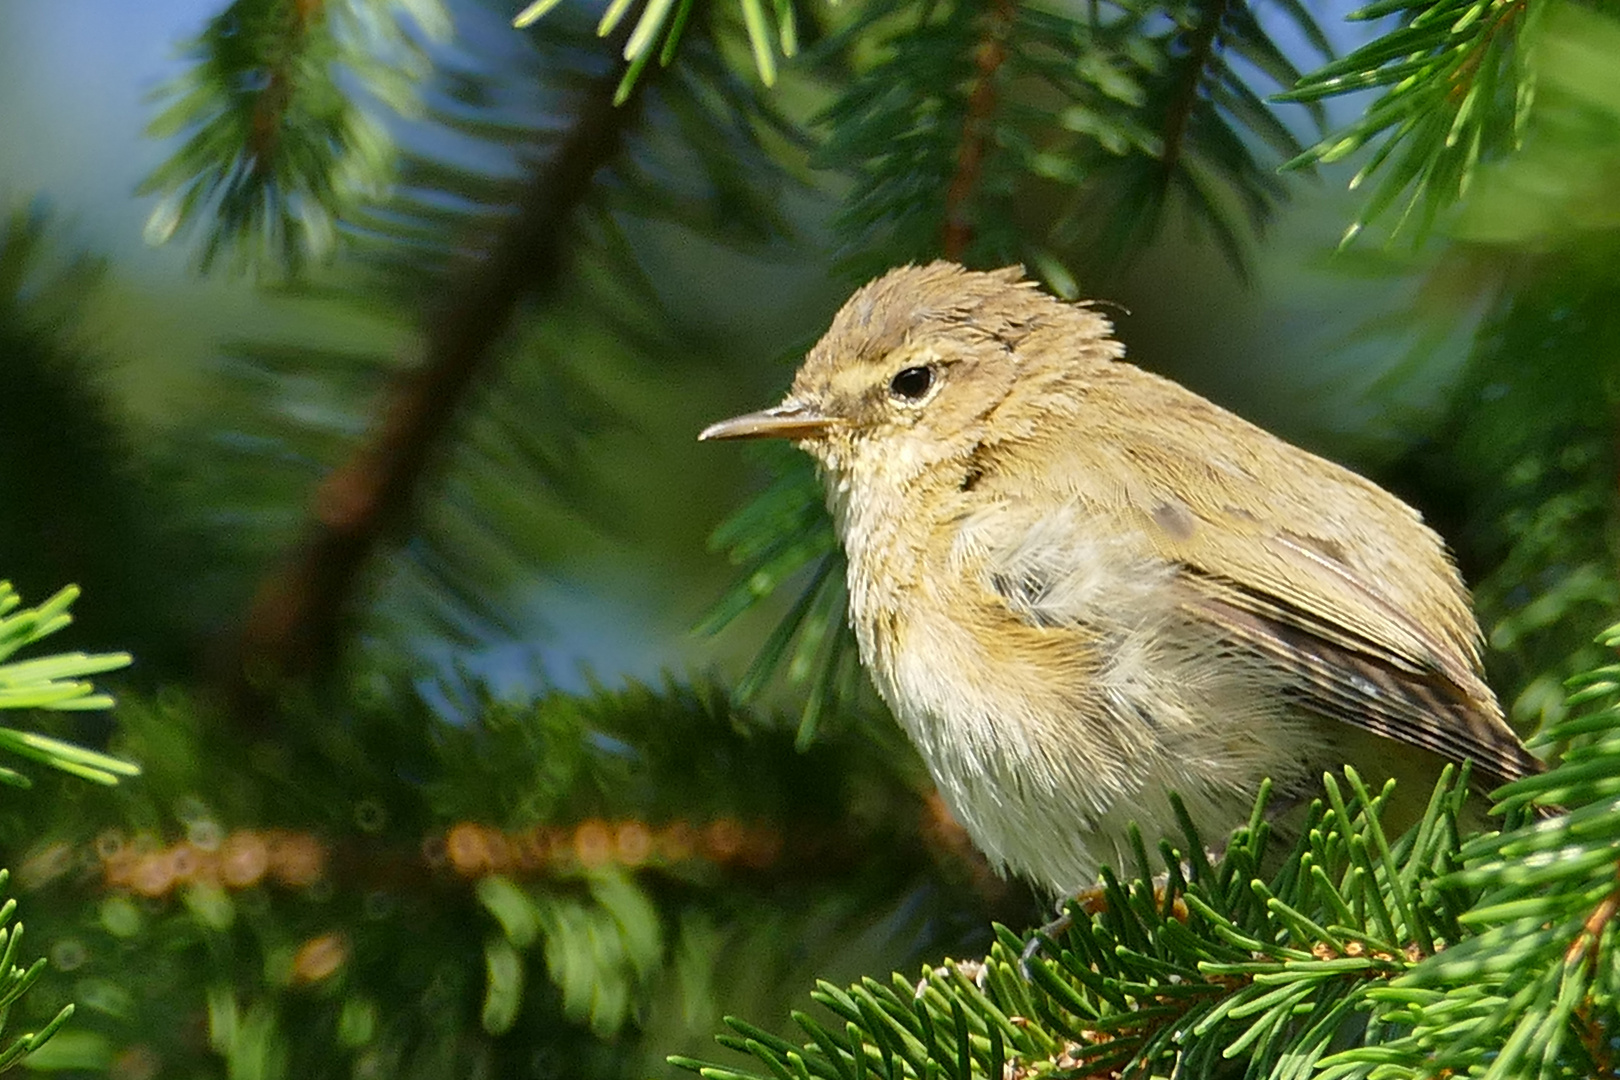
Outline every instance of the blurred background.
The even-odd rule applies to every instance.
[[[1104,301],[1133,360],[1392,487],[1446,534],[1477,593],[1493,682],[1524,732],[1547,720],[1615,609],[1614,459],[1620,22],[1575,3],[1502,4],[1445,43],[1368,55],[1425,9],[1385,3],[1354,23],[1344,3],[824,4],[715,0],[551,4],[533,20],[494,0],[250,0],[132,5],[65,0],[0,7],[0,573],[32,604],[72,582],[85,590],[55,648],[132,652],[113,713],[19,720],[129,757],[145,771],[110,790],[41,772],[32,791],[5,791],[1,855],[45,973],[14,1014],[35,1026],[72,1000],[78,1013],[27,1068],[112,1077],[664,1076],[667,1054],[708,1054],[722,1013],[779,1025],[814,985],[984,950],[992,919],[1028,926],[1043,906],[979,862],[860,676],[843,623],[840,566],[808,466],[789,449],[698,446],[706,422],[774,402],[844,295],[884,267],[943,256],[981,267],[1020,262],[1058,294]],[[1424,55],[1431,84],[1356,76]]]

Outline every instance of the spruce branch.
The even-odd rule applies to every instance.
[[[580,534],[626,528],[608,464],[592,453],[642,403],[626,396],[608,355],[668,360],[672,331],[682,333],[687,357],[714,354],[689,321],[663,304],[639,237],[649,225],[675,227],[732,247],[774,250],[788,230],[779,154],[791,129],[710,36],[690,27],[679,68],[644,81],[652,102],[603,121],[635,130],[635,137],[568,216],[569,273],[556,275],[546,304],[517,304],[503,326],[499,290],[464,289],[469,254],[498,250],[531,196],[535,170],[556,161],[582,95],[607,96],[600,83],[613,75],[586,29],[559,18],[524,42],[505,41],[441,56],[415,138],[403,148],[389,195],[359,207],[344,220],[345,266],[341,279],[295,282],[293,296],[376,326],[375,344],[326,348],[303,339],[227,341],[211,408],[185,435],[211,467],[195,477],[209,510],[189,524],[227,550],[239,575],[286,561],[307,520],[300,508],[321,476],[354,478],[357,446],[390,386],[415,404],[396,407],[399,446],[454,412],[417,484],[401,539],[363,573],[374,584],[354,625],[375,632],[384,621],[468,641],[532,629],[537,613],[511,588],[577,552]],[[487,376],[470,375],[465,393],[425,373],[441,343],[423,342],[422,317],[468,301],[481,304],[500,361],[479,361]],[[348,574],[339,560],[328,565],[337,588]],[[373,461],[365,480],[380,483],[384,466]],[[214,655],[227,679],[235,659]]]
[[[1386,833],[1382,817],[1394,784],[1371,792],[1353,770],[1327,778],[1288,856],[1273,873],[1264,790],[1251,820],[1212,865],[1183,809],[1183,836],[1159,841],[1153,858],[1139,837],[1129,878],[1106,869],[1096,893],[1069,906],[1074,925],[1019,975],[1028,940],[1002,928],[988,957],[925,968],[920,979],[865,980],[845,988],[822,982],[812,996],[834,1017],[794,1013],[803,1040],[795,1042],[733,1017],[718,1042],[762,1062],[768,1075],[681,1057],[671,1061],[714,1080],[773,1077],[988,1077],[1054,1075],[1212,1075],[1233,1067],[1252,1077],[1388,1078],[1445,1075],[1540,1078],[1606,1075],[1613,1068],[1620,979],[1620,664],[1607,664],[1571,682],[1570,718],[1539,738],[1564,749],[1560,765],[1497,791],[1505,828],[1459,840],[1468,795],[1465,776],[1446,770],[1420,823],[1398,838]],[[1555,817],[1535,816],[1530,808],[1557,803],[1567,811]],[[1602,637],[1606,650],[1620,649],[1619,625]]]
[[[576,694],[554,692],[525,703],[498,702],[482,687],[438,688],[471,723],[446,719],[443,702],[431,703],[411,691],[366,706],[289,701],[285,723],[290,744],[320,744],[301,769],[269,780],[237,750],[241,738],[201,702],[170,694],[164,702],[126,702],[121,736],[153,763],[146,783],[113,796],[137,808],[110,821],[78,826],[66,844],[27,868],[31,888],[61,878],[83,885],[82,868],[94,864],[98,889],[164,900],[198,887],[232,894],[276,885],[293,894],[321,880],[348,893],[474,884],[493,874],[524,888],[553,888],[595,872],[727,882],[727,888],[769,895],[806,887],[846,889],[887,877],[922,877],[936,864],[953,877],[970,877],[986,866],[937,803],[916,790],[911,762],[898,754],[875,754],[865,737],[829,737],[802,751],[793,745],[791,725],[768,713],[738,710],[721,684],[669,682]],[[202,790],[208,812],[153,829],[174,817],[171,792]],[[370,793],[358,815],[347,781]]]
[[[1029,264],[1060,294],[1076,293],[1074,259],[1095,275],[1156,233],[1169,191],[1182,192],[1198,220],[1210,226],[1235,264],[1242,266],[1242,215],[1259,228],[1286,193],[1257,149],[1294,157],[1305,147],[1251,84],[1256,76],[1286,89],[1301,73],[1244,4],[1223,2],[1186,8],[1147,3],[1095,4],[1087,14],[954,3],[929,4],[903,20],[886,11],[864,13],[834,35],[820,53],[843,56],[851,75],[840,98],[819,120],[830,132],[816,163],[855,175],[857,186],[839,223],[851,252],[871,248],[874,228],[890,233],[886,254],[915,260],[945,253],[974,265]],[[1282,12],[1312,48],[1326,49],[1325,38],[1307,12],[1295,4]],[[851,261],[856,276],[880,267]]]
[[[385,104],[402,113],[413,108],[415,84],[427,66],[417,41],[367,0],[235,0],[212,19],[187,50],[192,67],[156,95],[169,103],[149,125],[148,135],[161,138],[184,136],[180,147],[140,184],[140,193],[161,195],[145,226],[149,242],[163,243],[192,226],[208,222],[199,257],[204,270],[228,256],[234,269],[263,271],[274,266],[295,277],[309,259],[327,256],[336,244],[339,223],[391,181],[395,157],[390,137],[367,105]],[[449,22],[434,0],[410,5],[420,27],[430,37],[447,33]],[[368,93],[358,96],[349,81],[357,78]]]
[[[76,587],[67,586],[39,605],[26,608],[9,582],[0,579],[0,709],[34,709],[64,711],[102,710],[112,707],[113,698],[97,691],[87,677],[127,667],[132,662],[128,653],[87,654],[79,651],[25,660],[7,659],[19,650],[67,627],[72,621],[69,609],[80,593]],[[0,727],[0,749],[92,782],[113,785],[122,777],[139,775],[139,767],[127,761],[36,732]],[[9,768],[0,768],[0,783],[21,787],[31,786],[27,776]]]
[[[671,67],[698,0],[647,0],[632,26],[625,21],[633,6],[630,0],[613,0],[602,14],[596,29],[598,37],[614,38],[625,65],[615,96],[616,103],[626,102],[649,64],[655,57],[661,67]],[[795,0],[774,0],[768,10],[764,0],[738,0],[734,9],[705,9],[703,16],[730,16],[740,20],[759,79],[767,87],[776,84],[778,56],[791,60],[799,51],[800,18]],[[512,20],[516,28],[529,27],[560,6],[563,0],[533,0]]]
[[[740,705],[750,704],[779,679],[806,688],[797,737],[801,748],[812,743],[825,717],[842,713],[859,715],[855,707],[866,684],[859,662],[857,646],[846,616],[845,560],[820,494],[820,482],[809,459],[791,448],[760,447],[777,474],[766,491],[722,522],[711,536],[711,548],[724,552],[739,569],[738,581],[718,599],[698,627],[699,633],[716,633],[781,589],[803,580],[795,601],[765,640],[733,692]]]
[[[1183,47],[1186,53],[1181,72],[1165,111],[1162,152],[1160,158],[1165,184],[1173,177],[1184,151],[1189,126],[1193,120],[1206,70],[1214,60],[1220,36],[1221,21],[1226,15],[1229,0],[1213,0],[1198,10],[1198,21],[1185,35]]]
[[[404,515],[456,413],[490,361],[520,302],[551,293],[561,282],[574,215],[593,190],[596,174],[620,153],[626,136],[639,122],[639,110],[614,106],[617,71],[588,85],[576,103],[571,127],[535,174],[513,217],[505,224],[488,254],[463,269],[421,334],[421,362],[397,381],[368,440],[322,482],[314,497],[306,533],[291,558],[260,582],[225,674],[239,702],[252,701],[259,680],[309,674],[331,659],[342,617],[367,559]]]
[[[570,1064],[591,1057],[590,1076],[648,1076],[647,1056],[704,1036],[719,1002],[786,1001],[805,962],[881,948],[893,958],[962,930],[963,874],[927,833],[929,814],[899,755],[874,755],[865,738],[825,739],[801,754],[777,717],[735,710],[722,686],[668,684],[501,703],[479,685],[445,686],[435,702],[405,685],[382,701],[311,695],[289,703],[276,741],[285,754],[243,753],[241,733],[199,699],[173,693],[128,705],[121,735],[151,763],[146,780],[73,805],[32,848],[21,874],[53,937],[75,937],[87,954],[71,976],[76,986],[120,985],[128,1008],[81,1011],[89,1037],[116,1048],[142,1043],[164,1074],[204,1074],[223,1057],[251,1066],[270,1061],[287,1076],[326,1076],[389,1061],[389,1076],[444,1077],[443,1046],[490,1060],[488,1076],[521,1075],[538,1046],[559,1047]],[[362,1039],[348,1039],[335,1000],[363,1003],[375,1020]],[[731,959],[786,942],[795,947],[738,977]],[[255,1032],[225,1021],[233,1014],[267,1021]],[[190,1036],[206,1009],[210,1044]]]
[[[1284,90],[1295,85],[1302,73],[1256,17],[1251,4],[1228,0],[1164,8],[1174,27],[1169,33],[1155,32],[1154,7],[1125,5],[1133,34],[1149,41],[1159,54],[1141,106],[1143,120],[1155,134],[1146,154],[1121,158],[1107,173],[1121,210],[1103,216],[1099,230],[1102,245],[1113,259],[1125,259],[1152,238],[1173,193],[1178,194],[1199,224],[1203,224],[1239,275],[1249,275],[1249,234],[1262,232],[1289,193],[1264,156],[1274,152],[1284,161],[1298,156],[1306,148],[1273,100],[1263,100],[1254,78],[1233,63],[1240,60],[1263,79]],[[1279,9],[1293,31],[1325,59],[1332,55],[1325,36],[1308,11],[1296,3]],[[1324,114],[1313,104],[1307,115],[1319,132]]]
[[[15,964],[23,931],[23,923],[16,921],[17,901],[9,898],[0,908],[0,1025],[4,1024],[17,1002],[38,980],[45,970],[47,961],[39,958],[25,968]],[[36,1030],[18,1035],[0,1049],[0,1071],[7,1071],[23,1063],[30,1055],[48,1042],[74,1013],[74,1006],[70,1004],[64,1006],[47,1022]],[[0,889],[6,888],[10,880],[10,872],[0,868]]]
[[[0,580],[0,709],[76,711],[110,708],[112,697],[98,692],[86,677],[126,667],[132,661],[127,653],[91,654],[72,652],[24,660],[10,659],[15,653],[67,627],[73,621],[69,611],[80,591],[69,585],[38,605],[26,608],[8,580]],[[0,726],[0,749],[82,779],[109,786],[142,770],[133,763],[38,733]],[[18,902],[12,898],[0,906],[0,1026],[4,1025],[17,1002],[43,974],[47,962],[40,958],[25,968],[16,964],[24,926],[15,920]],[[70,1018],[75,1008],[69,1003],[38,1029],[18,1035],[0,1049],[0,1071],[10,1070],[47,1043]],[[0,766],[0,783],[21,787],[31,787],[29,776]],[[0,890],[9,884],[10,872],[0,868]]]
[[[1399,25],[1346,57],[1327,63],[1278,99],[1310,102],[1377,87],[1382,95],[1354,121],[1293,158],[1287,168],[1339,161],[1369,147],[1373,153],[1350,182],[1354,189],[1376,178],[1366,202],[1344,233],[1342,244],[1351,243],[1371,221],[1390,211],[1396,213],[1392,234],[1411,225],[1415,241],[1424,238],[1439,212],[1467,192],[1481,163],[1504,155],[1520,146],[1535,97],[1535,68],[1526,62],[1525,45],[1540,12],[1549,5],[1527,0],[1478,0],[1460,5],[1447,0],[1377,0],[1350,15],[1363,21],[1398,15]]]
[[[973,233],[968,202],[979,182],[988,143],[993,137],[993,118],[996,105],[996,82],[998,73],[1007,57],[1007,38],[1013,29],[1015,10],[1012,0],[994,0],[985,18],[981,41],[977,50],[975,81],[967,99],[960,144],[957,152],[956,167],[945,192],[944,228],[939,250],[945,258],[955,261],[963,260]]]

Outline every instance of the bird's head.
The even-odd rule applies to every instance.
[[[805,359],[786,398],[776,406],[719,422],[702,431],[699,439],[784,438],[794,440],[833,473],[873,468],[903,479],[944,462],[965,458],[985,442],[1017,437],[1039,418],[1041,403],[1088,364],[1119,357],[1107,320],[1088,308],[1065,304],[1042,292],[1015,267],[987,272],[969,271],[951,262],[897,268],[854,292]]]

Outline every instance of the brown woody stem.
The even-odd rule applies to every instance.
[[[945,221],[941,242],[942,255],[948,259],[960,262],[972,238],[973,228],[967,208],[981,175],[991,121],[996,105],[996,75],[1007,56],[1006,40],[1015,16],[1013,0],[994,0],[976,58],[978,73],[968,102],[956,164],[945,198]]]

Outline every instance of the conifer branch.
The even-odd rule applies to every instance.
[[[311,256],[328,256],[336,245],[339,223],[393,179],[395,159],[391,137],[367,106],[383,103],[408,113],[426,62],[421,42],[449,29],[433,1],[412,6],[417,28],[409,33],[387,16],[357,19],[351,5],[330,5],[323,0],[234,0],[215,15],[188,48],[189,68],[158,92],[167,103],[147,128],[150,136],[181,138],[179,147],[141,182],[140,193],[160,195],[144,228],[149,242],[164,243],[193,225],[206,229],[198,259],[205,270],[227,255],[234,269],[262,272],[275,268],[295,279]]]
[[[1535,75],[1522,43],[1532,12],[1526,0],[1480,3],[1462,10],[1448,3],[1423,0],[1375,0],[1349,17],[1364,20],[1399,14],[1402,24],[1356,51],[1309,74],[1279,100],[1314,102],[1337,95],[1379,87],[1382,96],[1353,122],[1296,156],[1285,168],[1339,161],[1370,146],[1376,147],[1350,184],[1355,189],[1376,177],[1365,205],[1343,235],[1349,244],[1373,218],[1394,211],[1393,232],[1414,224],[1414,238],[1423,238],[1439,211],[1466,193],[1481,163],[1506,154],[1520,145],[1535,96]]]
[[[0,709],[71,711],[100,710],[112,707],[113,697],[96,689],[89,677],[127,667],[132,661],[128,653],[91,654],[66,652],[23,660],[10,659],[15,652],[67,627],[73,620],[68,610],[80,594],[76,587],[68,586],[37,606],[25,607],[9,582],[0,579]],[[141,771],[133,763],[34,731],[0,726],[0,750],[98,784],[112,785]],[[32,784],[26,775],[0,765],[0,783],[23,788]]]
[[[314,22],[324,16],[324,5],[318,0],[299,0],[284,9],[283,30],[285,37],[263,70],[262,88],[252,98],[245,147],[245,169],[256,176],[260,183],[272,183],[276,158],[282,132],[287,122],[286,113],[295,91],[295,66]]]
[[[1128,875],[1105,870],[1097,894],[1069,905],[1074,926],[1018,970],[1029,940],[1002,928],[988,957],[925,969],[920,981],[899,974],[842,988],[823,981],[812,996],[840,1022],[795,1013],[806,1040],[797,1044],[734,1018],[718,1042],[763,1062],[771,1076],[994,1077],[1037,1075],[1215,1075],[1237,1059],[1246,1076],[1338,1079],[1448,1075],[1539,1078],[1611,1074],[1620,979],[1614,924],[1620,912],[1620,809],[1615,779],[1620,758],[1620,665],[1611,663],[1570,682],[1570,717],[1538,739],[1565,748],[1560,765],[1495,792],[1505,818],[1502,830],[1459,840],[1468,783],[1446,771],[1420,824],[1398,838],[1386,834],[1382,818],[1394,785],[1370,792],[1353,770],[1325,779],[1325,797],[1312,806],[1292,851],[1279,865],[1267,850],[1270,827],[1263,790],[1252,817],[1213,865],[1184,809],[1181,836],[1158,842],[1156,859],[1139,837]],[[764,1076],[677,1057],[674,1063],[713,1078],[761,1080]],[[1532,808],[1556,804],[1569,809],[1558,817],[1540,817]],[[1603,636],[1605,649],[1620,647],[1620,626]]]
[[[1202,20],[1187,36],[1185,66],[1181,79],[1168,105],[1163,131],[1162,183],[1168,187],[1180,162],[1188,132],[1198,100],[1198,92],[1207,66],[1215,56],[1220,34],[1221,21],[1228,7],[1228,0],[1213,0],[1208,6],[1201,8]]]
[[[428,319],[420,341],[421,362],[396,382],[370,438],[320,484],[313,498],[304,538],[289,559],[261,581],[222,675],[232,699],[246,711],[258,700],[267,680],[304,676],[329,668],[339,637],[339,625],[368,559],[404,516],[460,406],[494,358],[496,347],[522,300],[545,296],[559,285],[565,265],[569,222],[591,192],[598,172],[617,156],[640,115],[634,96],[628,108],[614,104],[621,71],[616,69],[591,84],[578,103],[572,128],[534,178],[517,211],[486,256],[463,271],[441,309]]]
[[[996,78],[1007,55],[1006,41],[1016,14],[1011,0],[993,0],[976,59],[977,74],[973,90],[968,96],[956,166],[946,190],[941,254],[948,259],[961,262],[973,235],[973,225],[967,205],[979,181],[987,144],[992,132],[991,120],[997,103]]]

